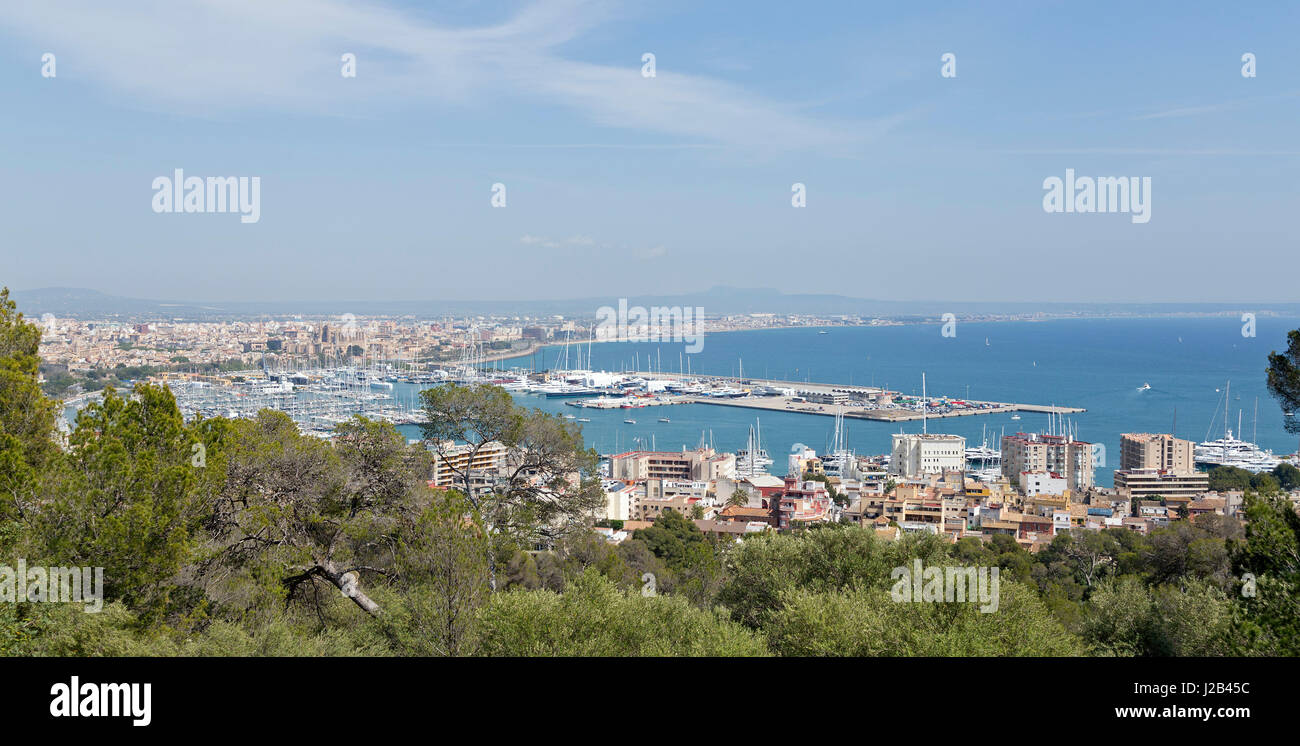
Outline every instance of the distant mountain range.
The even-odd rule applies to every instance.
[[[350,313],[360,316],[412,316],[426,318],[475,315],[593,318],[600,305],[618,306],[618,297],[596,297],[562,300],[513,300],[319,301],[206,302],[154,300],[123,297],[83,288],[46,288],[12,291],[11,296],[28,317],[47,313],[78,318],[119,316],[136,319],[173,319],[206,320],[297,315],[326,316]],[[629,305],[702,307],[706,315],[765,313],[902,319],[937,318],[948,312],[961,316],[1000,316],[1038,314],[1050,316],[1074,315],[1089,316],[1123,315],[1209,314],[1247,311],[1300,315],[1300,303],[1141,303],[1137,304],[916,301],[886,301],[831,294],[791,293],[769,288],[748,289],[719,286],[703,292],[627,298]]]

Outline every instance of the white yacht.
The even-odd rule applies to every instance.
[[[766,468],[772,465],[773,461],[761,445],[761,422],[755,426],[751,426],[746,448],[736,452],[736,472],[738,476],[743,477],[755,476],[767,473]]]
[[[1195,460],[1197,464],[1209,466],[1231,466],[1257,473],[1271,470],[1282,462],[1270,451],[1259,448],[1256,444],[1236,438],[1230,428],[1224,437],[1213,440],[1203,441],[1195,446]]]
[[[1194,451],[1194,459],[1197,464],[1207,466],[1230,466],[1257,473],[1272,470],[1283,461],[1268,450],[1262,449],[1254,443],[1234,437],[1232,429],[1227,426],[1230,395],[1230,380],[1225,386],[1223,399],[1224,405],[1224,436],[1214,440],[1206,440],[1196,445]],[[1238,433],[1241,429],[1241,413],[1239,409]],[[1256,418],[1258,413],[1258,400],[1256,400]],[[1211,429],[1214,423],[1212,419]]]
[[[1001,459],[1001,451],[988,445],[987,438],[987,426],[984,426],[981,445],[977,447],[970,447],[965,449],[965,457],[968,463],[979,463],[1000,465]]]

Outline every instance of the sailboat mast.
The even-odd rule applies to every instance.
[[[928,413],[928,405],[926,391],[926,375],[924,371],[922,374],[922,404],[923,435],[928,433],[927,419]]]
[[[1225,386],[1224,408],[1225,418],[1225,439],[1228,435],[1229,416],[1230,398],[1230,380],[1228,380]]]
[[[1258,409],[1258,397],[1256,397],[1254,407],[1254,420],[1252,436],[1252,443],[1257,443]]]

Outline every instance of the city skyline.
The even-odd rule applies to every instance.
[[[1284,274],[1262,271],[1290,260],[1293,144],[1299,58],[1286,33],[1287,8],[1267,19],[1208,4],[1124,7],[1124,24],[1105,11],[944,4],[921,12],[837,3],[797,11],[773,3],[747,7],[745,13],[679,3],[564,2],[430,8],[403,1],[355,5],[297,0],[270,9],[249,1],[198,7],[149,2],[110,10],[85,2],[11,4],[0,12],[0,71],[13,115],[0,122],[12,176],[0,188],[7,231],[4,284],[14,288],[85,287],[132,298],[226,300],[540,299],[683,294],[719,286],[764,287],[891,301],[1170,303],[1290,302],[1295,297]],[[248,225],[233,215],[157,214],[150,183],[178,169],[200,177],[260,177],[261,219]],[[1149,223],[1121,215],[1052,214],[1043,210],[1044,180],[1069,174],[1151,179]],[[343,54],[356,54],[356,78],[340,75]],[[793,184],[806,185],[806,208],[791,206]],[[495,183],[507,188],[506,207],[492,208]],[[1257,59],[1257,78],[1241,75],[1246,53]],[[57,59],[57,76],[41,76],[46,53]],[[955,54],[955,77],[942,77],[944,54]],[[644,77],[646,53],[654,54],[655,77]]]

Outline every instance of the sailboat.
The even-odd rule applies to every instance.
[[[856,455],[846,447],[846,429],[844,425],[843,409],[841,407],[837,412],[835,418],[835,428],[830,453],[822,458],[825,475],[843,478],[854,476]]]
[[[746,448],[737,452],[736,461],[736,471],[738,476],[745,477],[766,474],[766,467],[770,466],[773,462],[761,445],[761,422],[756,419],[756,425],[750,427],[749,436]]]

